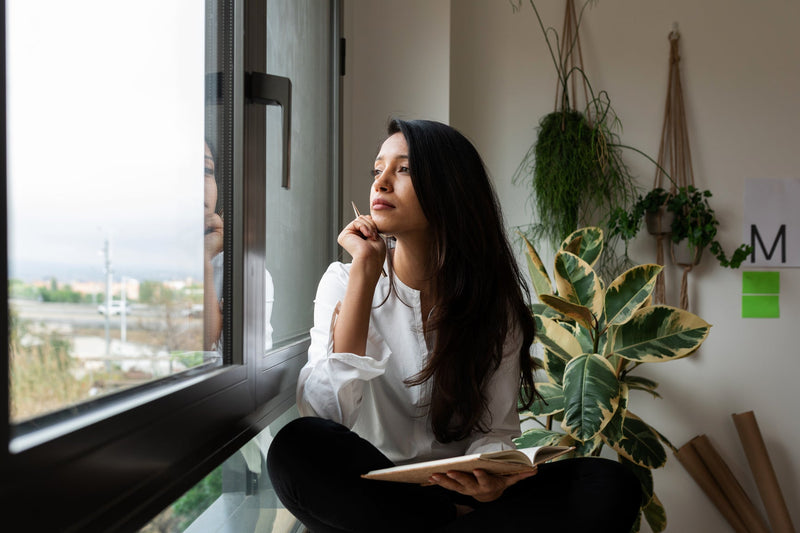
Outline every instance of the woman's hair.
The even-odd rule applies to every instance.
[[[389,123],[388,134],[402,133],[408,145],[411,180],[423,212],[429,222],[432,241],[429,257],[435,301],[427,329],[435,332],[431,354],[423,369],[416,375],[406,380],[407,385],[418,385],[431,381],[430,416],[435,437],[442,442],[461,440],[474,431],[488,431],[486,384],[501,363],[505,341],[511,333],[522,338],[519,359],[521,371],[520,402],[525,408],[530,407],[535,395],[530,347],[534,337],[534,324],[528,305],[529,293],[506,236],[500,207],[480,155],[468,139],[452,127],[438,122],[421,120],[407,121],[395,119]]]

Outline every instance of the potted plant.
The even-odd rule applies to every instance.
[[[619,461],[632,470],[641,482],[643,494],[641,514],[633,531],[638,531],[643,515],[654,532],[664,531],[666,523],[665,510],[654,492],[652,470],[664,465],[667,458],[665,447],[678,451],[661,433],[630,410],[630,391],[638,389],[659,398],[656,382],[641,374],[645,363],[665,362],[691,355],[704,341],[711,327],[703,319],[687,311],[664,305],[650,305],[651,294],[662,266],[651,264],[633,266],[605,287],[594,267],[603,251],[603,231],[595,226],[575,231],[565,239],[555,257],[552,281],[533,246],[528,241],[528,264],[532,282],[540,302],[532,306],[537,332],[537,342],[543,346],[543,357],[539,362],[548,379],[535,385],[541,397],[521,418],[540,425],[525,430],[516,443],[521,447],[559,443],[574,445],[578,456],[597,456],[605,446],[616,452]],[[552,429],[553,420],[560,424],[560,429]]]
[[[619,235],[626,244],[636,236],[641,227],[641,220],[648,215],[653,216],[661,209],[665,214],[664,220],[669,220],[669,233],[675,262],[682,265],[695,264],[700,260],[703,250],[708,247],[722,267],[738,268],[752,251],[752,246],[742,244],[737,248],[729,260],[716,236],[719,222],[708,201],[712,194],[709,190],[699,190],[691,184],[668,192],[661,188],[655,188],[645,196],[640,196],[629,212],[619,207],[613,211],[608,220],[609,235]],[[689,254],[678,255],[683,247]]]

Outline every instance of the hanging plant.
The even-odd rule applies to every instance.
[[[553,28],[545,29],[534,2],[529,0],[546,40],[558,77],[556,110],[542,117],[539,122],[536,140],[525,155],[513,177],[514,184],[529,186],[531,204],[537,221],[529,226],[525,232],[528,239],[538,241],[544,240],[555,248],[567,236],[583,224],[603,222],[618,208],[628,208],[636,199],[638,190],[635,178],[623,160],[621,152],[623,147],[616,132],[621,126],[606,91],[595,94],[582,68],[578,30],[588,0],[577,15],[572,0],[568,0],[562,41],[556,58],[556,46],[550,39],[552,33],[557,44],[559,37]],[[628,266],[627,255],[619,256],[608,254],[598,271],[611,278]],[[583,85],[586,106],[578,110],[575,86],[578,82]],[[518,0],[515,7],[519,9],[522,0]],[[613,240],[607,248],[615,249]]]
[[[669,237],[673,244],[685,242],[690,249],[692,255],[699,255],[707,246],[721,266],[734,269],[740,267],[742,263],[753,250],[750,245],[740,244],[729,259],[722,246],[716,239],[717,229],[720,224],[708,200],[713,194],[707,190],[700,190],[690,185],[676,189],[672,194],[661,188],[653,189],[635,203],[629,211],[620,208],[614,211],[609,220],[609,234],[621,237],[626,243],[633,239],[641,229],[642,221],[647,215],[657,212],[659,208],[664,208],[666,214],[670,214]]]

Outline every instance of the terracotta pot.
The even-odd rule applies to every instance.
[[[683,240],[677,243],[670,241],[670,251],[673,263],[680,266],[695,266],[700,262],[704,248],[697,248],[690,246],[687,240]]]
[[[671,225],[674,218],[674,213],[667,211],[666,206],[661,206],[657,211],[647,212],[645,214],[645,222],[648,233],[652,235],[665,235],[671,233]]]

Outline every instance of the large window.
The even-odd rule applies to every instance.
[[[8,300],[7,351],[0,375],[4,384],[0,500],[6,522],[32,530],[135,530],[230,457],[240,457],[259,432],[292,406],[297,372],[304,360],[316,282],[334,253],[338,198],[338,2],[242,0],[108,2],[104,0],[46,1],[6,0],[3,11],[4,169],[5,215],[3,296]],[[48,513],[35,513],[47,493]]]

